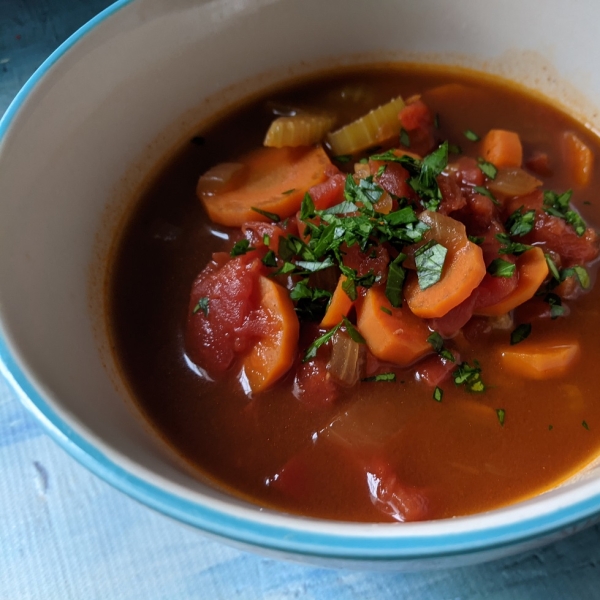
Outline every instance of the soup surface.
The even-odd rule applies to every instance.
[[[515,88],[469,73],[384,65],[299,81],[244,104],[202,129],[167,165],[140,200],[121,239],[113,267],[110,322],[118,360],[141,409],[160,435],[188,462],[232,492],[261,505],[303,515],[353,521],[377,521],[435,519],[488,510],[529,497],[553,486],[593,459],[600,448],[600,403],[597,393],[597,336],[600,329],[600,291],[593,284],[598,243],[592,229],[600,220],[593,155],[598,153],[598,140],[568,116]],[[355,285],[338,291],[339,265],[317,271],[307,263],[290,274],[272,275],[286,263],[281,244],[273,246],[276,228],[308,243],[310,232],[297,230],[302,191],[287,221],[272,224],[270,211],[255,214],[258,224],[242,230],[210,221],[196,191],[200,175],[222,162],[234,165],[203,179],[197,189],[207,204],[248,185],[234,181],[241,156],[261,146],[271,123],[279,116],[318,115],[335,130],[400,96],[406,101],[393,136],[379,127],[377,144],[341,155],[324,144],[332,164],[323,166],[311,195],[318,207],[303,203],[305,223],[322,224],[327,217],[318,208],[351,199],[356,205],[344,213],[386,223],[403,207],[415,212],[403,220],[405,242],[371,237],[360,253],[348,242],[339,252],[354,267]],[[247,356],[266,340],[264,331],[240,333],[239,340],[207,339],[206,320],[218,318],[202,284],[227,263],[246,270],[252,262],[275,287],[260,295],[258,321],[274,289],[324,289],[323,297],[301,303],[298,293],[277,305],[295,308],[300,320],[292,351],[285,339],[273,337],[275,371],[252,373]],[[523,154],[519,166],[508,137],[494,141],[486,135],[497,130],[517,133]],[[355,184],[373,195],[375,211],[365,216],[367,201],[348,188],[347,173]],[[409,340],[400,354],[386,353],[385,336]],[[344,306],[337,316],[325,311],[331,294]],[[466,225],[466,233],[447,234],[457,221]],[[289,150],[296,161],[316,150]],[[235,272],[219,284],[236,287]],[[504,302],[515,290],[521,294],[520,301]],[[280,197],[299,194],[292,185]],[[223,203],[216,208],[217,221],[224,215]],[[480,262],[460,258],[464,250]],[[446,231],[436,237],[424,231]]]

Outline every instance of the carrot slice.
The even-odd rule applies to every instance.
[[[589,184],[592,176],[594,158],[593,153],[589,147],[573,132],[566,132],[564,135],[564,150],[565,160],[568,166],[571,178],[577,187],[584,187]]]
[[[416,272],[409,273],[404,289],[404,294],[411,311],[420,318],[440,318],[468,298],[485,276],[486,269],[481,248],[467,239],[465,226],[456,220],[438,213],[423,211],[418,217],[431,228],[424,235],[424,242],[434,239],[448,249],[440,281],[425,290],[420,289]]]
[[[487,133],[482,142],[482,155],[485,160],[494,164],[497,168],[512,167],[521,167],[523,154],[522,146],[519,135],[515,132],[498,129],[492,129]]]
[[[243,370],[253,394],[259,392],[270,386],[286,373],[293,364],[299,337],[299,323],[295,312],[293,303],[289,297],[287,290],[267,277],[261,276],[259,282],[261,322],[261,337],[243,361]]]
[[[238,176],[232,187],[228,186],[221,192],[206,192],[200,177],[197,194],[212,221],[227,226],[240,226],[248,220],[268,220],[268,218],[254,211],[253,207],[275,214],[282,218],[289,217],[299,210],[303,198],[308,189],[326,179],[325,171],[332,164],[321,146],[309,149],[303,148],[260,148],[245,155],[237,161],[244,167],[243,176]]]
[[[430,333],[425,323],[414,315],[406,305],[401,308],[393,308],[386,296],[383,286],[374,286],[368,290],[358,311],[357,328],[364,337],[369,349],[376,358],[402,366],[408,366],[426,354],[432,352],[432,347],[426,340]]]
[[[343,289],[343,284],[346,280],[345,276],[341,275],[320,325],[323,328],[329,329],[337,325],[342,319],[342,317],[347,316],[354,303]]]
[[[517,258],[516,267],[518,280],[517,287],[510,293],[496,304],[475,310],[474,314],[484,316],[500,316],[505,314],[514,309],[526,301],[532,298],[548,275],[549,271],[545,256],[541,248],[535,247],[527,251]]]
[[[574,364],[580,353],[580,347],[577,341],[558,343],[532,343],[528,339],[517,346],[504,349],[500,353],[500,360],[503,367],[514,373],[530,379],[545,379],[559,376],[563,374]]]

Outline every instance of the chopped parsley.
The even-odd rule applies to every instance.
[[[544,254],[549,271],[552,276],[557,282],[561,282],[561,275],[558,268],[556,264],[548,252]]]
[[[517,256],[523,253],[532,248],[532,246],[512,241],[509,235],[505,233],[499,233],[494,237],[503,244],[498,250],[498,254],[511,254]]]
[[[458,155],[462,154],[462,149],[459,145],[453,144],[449,144],[448,147],[448,153]]]
[[[400,135],[400,143],[404,146],[408,148],[410,147],[410,139],[407,131],[403,128],[401,128]]]
[[[455,385],[464,385],[468,391],[476,393],[481,393],[485,391],[485,386],[481,378],[481,368],[479,362],[475,360],[473,368],[466,362],[462,362],[452,373]]]
[[[560,316],[563,316],[565,312],[565,308],[562,304],[561,298],[556,294],[552,293],[548,293],[544,296],[543,300],[550,305],[551,313],[551,319],[554,320]]]
[[[402,265],[403,261],[407,258],[405,254],[400,253],[394,260],[390,262],[388,269],[388,276],[385,290],[385,294],[392,306],[397,308],[402,305],[402,290],[406,273],[406,271]]]
[[[582,426],[587,430],[589,431],[590,430],[589,426],[585,420],[582,421]]]
[[[351,161],[352,159],[352,155],[348,154],[344,155],[340,155],[332,157],[336,162],[343,163],[347,163]]]
[[[270,242],[270,237],[268,234],[264,234],[263,237],[263,243],[265,246],[269,246]]]
[[[522,236],[532,231],[535,224],[535,210],[530,210],[523,212],[523,207],[521,207],[510,215],[505,225],[507,230],[511,236]]]
[[[571,208],[570,202],[572,195],[572,189],[561,194],[551,191],[544,191],[544,209],[547,214],[564,219],[574,230],[579,237],[583,236],[586,230],[586,226],[585,222],[579,214]]]
[[[578,265],[573,265],[575,266],[564,269],[560,272],[560,280],[563,281],[568,277],[575,276],[583,289],[589,289],[591,283],[589,275],[586,269]]]
[[[276,214],[271,212],[265,211],[259,208],[255,207],[251,207],[251,211],[252,210],[274,222],[280,222],[281,218]]]
[[[208,317],[209,311],[209,297],[201,297],[195,306],[192,311],[193,314],[196,314],[201,311],[205,317]]]
[[[337,332],[341,327],[343,323],[343,320],[335,326],[324,334],[312,342],[307,349],[303,358],[302,359],[303,363],[308,361],[316,356],[319,348],[330,341]]]
[[[295,192],[297,190],[294,188],[287,190],[283,192],[282,191],[282,195],[289,195]]]
[[[469,140],[473,142],[476,142],[480,140],[480,137],[470,129],[468,129],[464,131],[464,136]]]
[[[393,314],[391,310],[386,307],[382,306],[380,306],[380,310],[389,315],[391,315]]]
[[[360,333],[351,323],[344,315],[342,321],[346,328],[346,330],[350,338],[357,343],[362,344],[366,344],[366,340],[364,338]]]
[[[513,345],[520,343],[524,340],[530,335],[532,328],[531,324],[527,323],[523,323],[513,330],[510,337],[510,344]]]
[[[252,247],[251,248],[249,240],[245,239],[242,239],[235,243],[235,244],[230,252],[230,256],[234,257],[243,255],[250,251],[256,249]]]
[[[262,262],[265,266],[270,267],[276,267],[277,265],[277,259],[275,254],[273,251],[269,250],[262,260]]]
[[[488,273],[495,277],[512,277],[517,269],[515,264],[500,258],[493,260],[490,264],[487,269]]]
[[[444,342],[442,337],[438,332],[434,331],[428,337],[426,341],[430,344],[438,355],[444,359],[455,363],[455,357],[449,350],[444,347]]]
[[[367,382],[396,382],[396,374],[391,372],[388,373],[384,373],[364,378],[360,381]]]
[[[500,408],[501,409],[496,409],[496,413],[498,418],[498,420],[501,426],[504,426],[505,418],[505,410]]]
[[[471,242],[477,245],[481,245],[485,240],[486,239],[482,236],[473,236],[469,235],[468,238]]]
[[[309,279],[305,278],[296,283],[290,292],[290,298],[296,303],[295,310],[299,317],[305,320],[316,321],[320,321],[325,313],[327,305],[332,295],[328,290],[308,286]]]
[[[417,272],[419,286],[423,291],[440,281],[441,277],[447,251],[446,248],[434,240],[431,240],[416,251],[414,256]]]
[[[488,162],[481,158],[478,158],[478,166],[481,171],[490,179],[495,180],[497,173],[497,169],[492,163]]]
[[[436,386],[433,393],[433,399],[438,402],[442,402],[444,392],[443,391],[440,387]]]
[[[501,203],[497,200],[490,190],[482,186],[475,186],[474,185],[473,190],[479,194],[484,196],[491,200],[494,205],[500,206]]]

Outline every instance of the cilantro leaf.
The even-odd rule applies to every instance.
[[[250,241],[246,239],[242,239],[235,243],[235,244],[230,252],[230,256],[234,257],[246,254],[247,252],[256,249],[250,246]]]
[[[196,314],[201,311],[205,317],[208,317],[209,311],[209,304],[210,302],[208,297],[201,297],[193,309],[191,314]]]
[[[311,321],[320,321],[325,313],[327,305],[332,295],[329,291],[322,289],[308,286],[309,279],[303,279],[297,283],[290,292],[290,298],[296,303],[295,310],[299,318]]]
[[[419,286],[423,291],[440,281],[441,277],[447,251],[446,248],[434,240],[432,240],[417,250],[414,256],[417,272]]]
[[[360,380],[366,382],[396,382],[396,373],[384,373],[373,376],[367,377]]]
[[[271,212],[265,211],[256,207],[251,207],[251,211],[252,210],[274,222],[280,222],[281,220],[280,216],[276,214]]]
[[[516,328],[511,334],[510,339],[510,344],[514,345],[524,340],[530,335],[532,328],[531,324],[527,323],[523,323]]]
[[[499,233],[494,237],[503,244],[498,250],[498,254],[512,254],[517,256],[531,249],[532,246],[512,241],[509,235],[505,233]]]
[[[516,265],[503,259],[499,258],[493,260],[490,264],[487,269],[488,273],[495,277],[512,277],[516,270]]]
[[[336,162],[343,163],[347,163],[351,161],[352,159],[352,155],[348,154],[344,155],[340,155],[332,157]]]
[[[545,258],[549,269],[549,271],[552,276],[557,282],[561,282],[561,275],[556,264],[552,258],[549,253],[544,253]]]
[[[486,161],[482,158],[478,158],[478,166],[481,171],[490,179],[495,180],[497,173],[497,168],[491,163]]]
[[[501,204],[495,197],[490,190],[482,186],[474,186],[473,189],[476,192],[490,199],[495,205],[500,206]]]
[[[479,141],[480,137],[470,129],[468,129],[464,131],[464,136],[469,140],[473,142]]]
[[[402,290],[405,278],[406,271],[402,264],[407,257],[404,253],[400,253],[394,260],[390,262],[388,269],[388,274],[385,291],[386,298],[390,301],[391,305],[396,308],[401,307],[402,303]]]
[[[505,225],[507,230],[511,236],[522,236],[532,231],[535,224],[535,210],[530,210],[523,212],[523,207],[521,207],[510,215]]]
[[[496,409],[498,420],[501,426],[504,426],[505,418],[505,409],[499,408],[501,409]]]
[[[262,262],[265,266],[270,267],[276,267],[277,265],[277,259],[275,254],[273,251],[269,250],[262,260]]]
[[[561,298],[556,294],[552,293],[548,293],[544,296],[543,300],[550,305],[551,309],[551,319],[553,320],[565,314],[565,308],[562,304]]]
[[[444,347],[444,342],[442,337],[438,332],[434,331],[428,337],[426,341],[430,344],[438,355],[442,358],[451,362],[455,362],[455,357],[449,350]]]
[[[350,338],[357,343],[362,344],[366,344],[366,340],[364,338],[360,333],[344,315],[342,321],[346,328],[346,330]]]
[[[485,390],[485,386],[481,378],[481,368],[478,361],[474,361],[474,366],[472,367],[466,362],[462,362],[452,373],[454,381],[456,385],[464,385],[468,391],[476,393],[481,393]]]
[[[572,195],[572,189],[561,194],[551,191],[544,191],[544,208],[545,212],[553,216],[564,219],[574,230],[579,237],[583,236],[586,230],[586,223],[578,213],[571,208],[570,202]]]
[[[329,342],[342,325],[343,321],[341,322],[321,336],[312,342],[309,347],[308,347],[302,360],[303,363],[308,361],[316,356],[319,348],[323,345]]]
[[[410,147],[410,139],[407,131],[403,128],[401,128],[400,135],[400,143],[404,146],[408,148]]]
[[[433,393],[433,399],[438,402],[442,402],[444,392],[443,391],[440,387],[436,386]]]
[[[584,267],[577,265],[573,265],[575,266],[564,269],[560,272],[560,281],[564,281],[568,277],[575,276],[583,289],[589,289],[591,284],[590,278],[587,271]]]

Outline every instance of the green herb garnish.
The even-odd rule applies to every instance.
[[[517,256],[523,253],[532,248],[532,246],[512,241],[509,235],[505,233],[499,233],[494,237],[503,244],[498,250],[498,254],[512,254]]]
[[[444,392],[443,391],[440,387],[436,386],[433,393],[433,399],[438,402],[442,402]]]
[[[438,355],[444,359],[455,362],[455,357],[449,350],[444,347],[444,340],[438,332],[434,331],[428,337],[426,341],[430,344]]]
[[[495,180],[497,173],[497,169],[492,163],[488,162],[481,158],[478,158],[478,166],[481,171],[490,179]]]
[[[571,208],[570,202],[572,195],[572,189],[561,194],[551,191],[544,191],[544,209],[546,213],[556,217],[564,219],[574,230],[579,237],[583,236],[586,230],[586,226],[585,222],[579,214]]]
[[[464,131],[464,136],[469,140],[473,142],[476,142],[480,140],[480,137],[470,129],[468,129]]]
[[[474,186],[473,189],[476,192],[486,197],[492,201],[494,205],[500,206],[501,204],[495,197],[490,190],[482,186]]]
[[[457,369],[454,370],[452,374],[456,385],[464,385],[468,391],[476,393],[481,393],[485,390],[485,386],[481,378],[481,368],[479,362],[475,360],[473,368],[466,362],[462,362]]]
[[[394,260],[390,262],[388,269],[388,274],[385,291],[385,295],[390,302],[392,306],[397,308],[402,305],[402,290],[405,278],[406,272],[405,268],[402,265],[403,261],[407,258],[405,254],[400,253]]]
[[[417,272],[419,286],[423,291],[440,281],[441,277],[447,251],[446,248],[434,240],[431,240],[416,251],[414,256]]]
[[[266,211],[263,210],[256,207],[251,207],[251,211],[252,210],[274,222],[280,222],[281,218],[277,214]]]
[[[377,375],[364,378],[360,381],[367,382],[396,382],[396,373],[389,373],[384,373]]]
[[[532,328],[531,324],[525,323],[520,325],[511,333],[510,340],[510,344],[513,345],[520,343],[524,340],[530,335]]]
[[[563,316],[565,312],[565,308],[562,304],[561,298],[556,294],[552,293],[548,293],[544,296],[543,300],[550,305],[551,311],[551,319],[554,320],[560,316]]]
[[[582,421],[582,426],[587,430],[589,431],[590,430],[589,426],[585,420]]]
[[[235,243],[235,244],[230,252],[230,256],[234,257],[243,255],[250,251],[256,249],[250,246],[250,242],[246,239],[242,239]]]
[[[403,128],[401,128],[400,135],[400,143],[404,146],[408,148],[410,147],[410,139],[407,131]]]
[[[209,311],[209,297],[201,297],[193,309],[192,313],[195,314],[201,311],[205,317],[208,317]]]
[[[332,159],[340,163],[347,163],[351,161],[352,159],[352,155],[348,154],[344,155],[342,155],[334,156]]]
[[[505,418],[505,410],[503,409],[496,409],[498,420],[501,426],[504,426]]]
[[[380,306],[380,310],[389,315],[391,315],[393,314],[391,310],[386,307],[382,306]]]
[[[516,265],[503,259],[499,258],[493,260],[490,264],[487,269],[488,273],[495,277],[512,277],[516,270]]]

